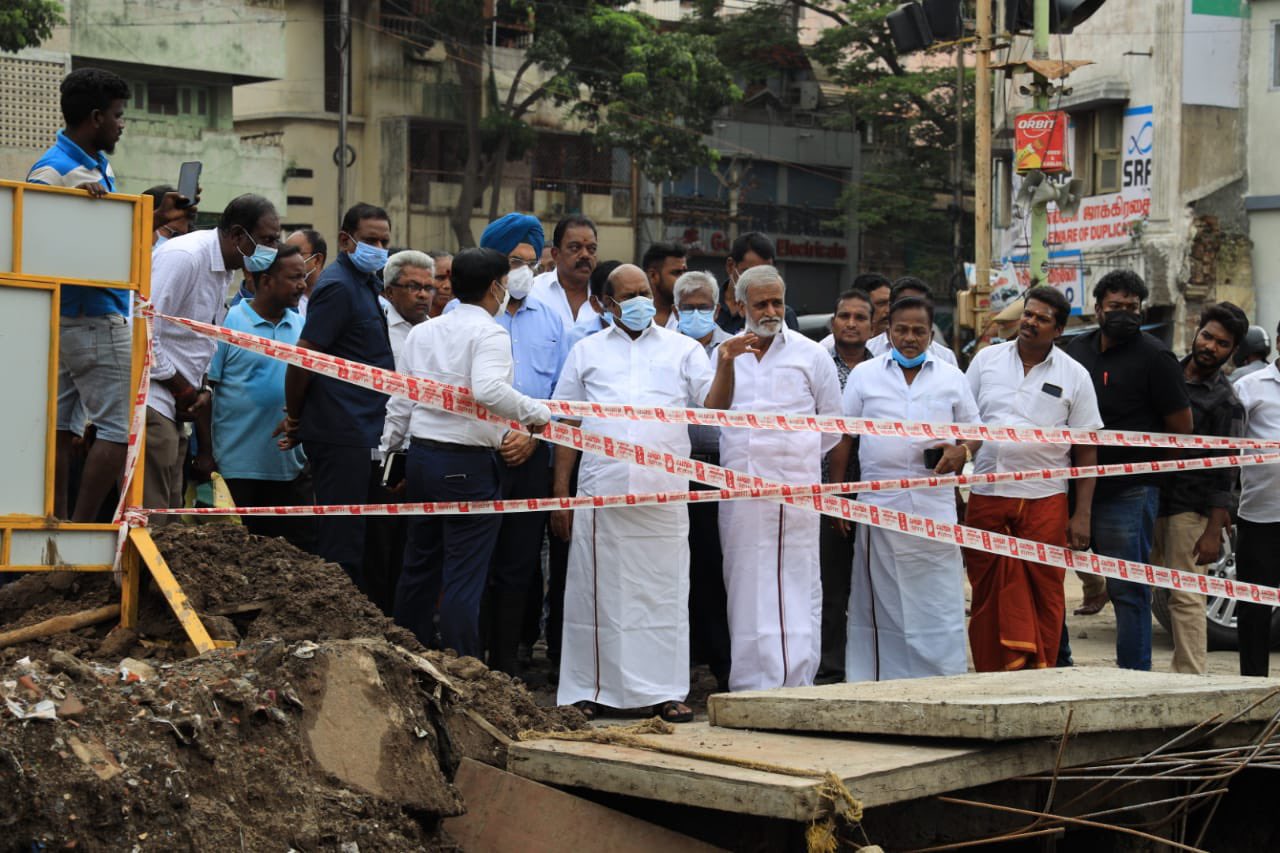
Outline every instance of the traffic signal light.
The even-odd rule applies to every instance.
[[[962,0],[923,0],[903,4],[887,15],[886,19],[895,48],[899,54],[908,53],[927,48],[937,41],[955,41],[963,36],[963,22],[961,12]]]
[[[1069,33],[1077,26],[1082,23],[1101,7],[1106,0],[1050,0],[1050,15],[1049,28],[1051,33]],[[1034,0],[1007,0],[1005,28],[1010,32],[1031,31],[1034,27]]]

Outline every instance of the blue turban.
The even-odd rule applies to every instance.
[[[490,223],[483,232],[480,239],[480,247],[493,249],[509,255],[519,243],[527,243],[532,246],[536,255],[541,256],[545,238],[541,223],[536,216],[512,212]]]

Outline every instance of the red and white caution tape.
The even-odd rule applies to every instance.
[[[126,457],[119,498],[113,518],[118,527],[115,554],[113,562],[113,572],[119,576],[129,527],[126,516],[128,496],[142,448],[142,438],[150,389],[150,374],[153,361],[152,344],[154,333],[154,320],[151,312],[141,313],[145,339],[144,353],[130,421]]]
[[[850,521],[977,550],[1078,571],[1172,589],[1182,589],[1274,606],[1280,605],[1280,589],[1248,584],[1070,549],[906,513],[837,496],[822,494],[777,498],[792,505]],[[478,404],[467,390],[370,367],[323,354],[194,321],[164,317],[193,330],[352,384],[403,397],[456,414],[507,423]],[[638,465],[650,467],[721,489],[786,487],[754,476],[553,422],[538,436],[554,443]]]

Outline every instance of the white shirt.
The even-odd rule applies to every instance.
[[[220,324],[226,312],[225,296],[234,274],[225,268],[217,228],[189,233],[166,241],[152,254],[151,301],[157,312],[216,325]],[[215,340],[164,320],[157,320],[154,326],[152,382],[148,406],[169,419],[175,419],[175,402],[171,393],[160,381],[179,375],[198,387],[216,350]]]
[[[1264,370],[1255,371],[1234,384],[1233,389],[1245,409],[1246,421],[1245,437],[1273,440],[1280,437],[1280,364],[1274,362]],[[1280,465],[1272,464],[1260,466],[1249,466],[1241,469],[1241,495],[1238,512],[1240,517],[1255,523],[1280,523]]]
[[[553,395],[558,400],[678,407],[702,407],[714,375],[702,345],[688,337],[651,324],[634,340],[617,325],[583,339],[569,352]],[[584,494],[597,495],[669,491],[686,488],[686,481],[663,471],[584,453],[579,474],[579,489]],[[686,424],[628,420],[583,418],[582,429],[686,457],[691,448]]]
[[[553,269],[535,277],[531,292],[556,311],[561,318],[567,331],[577,323],[599,316],[588,299],[584,301],[575,315],[570,305],[567,294],[559,281],[557,271]]]
[[[735,359],[733,410],[801,414],[837,415],[840,410],[840,386],[837,371],[830,355],[817,344],[798,332],[783,328],[760,359],[748,352]],[[795,484],[810,484],[820,482],[822,456],[839,442],[837,434],[736,428],[723,428],[721,432],[721,465],[767,479]]]
[[[1085,368],[1056,346],[1051,349],[1045,360],[1024,374],[1016,340],[985,347],[976,354],[966,374],[984,424],[995,426],[1101,429],[1103,425],[1091,376]],[[1071,445],[1012,442],[985,442],[974,458],[974,472],[979,474],[1070,466]],[[976,494],[1023,498],[1041,498],[1066,493],[1068,480],[1058,479],[974,485],[973,490]]]
[[[934,332],[935,338],[931,339],[928,349],[931,356],[953,366],[958,366],[956,358],[953,352],[945,346],[939,344],[936,339],[936,332]],[[873,356],[879,356],[890,352],[891,346],[887,333],[882,333],[867,341],[866,348]],[[833,340],[831,348],[835,346]]]
[[[902,369],[888,353],[863,362],[850,371],[843,394],[843,411],[846,416],[897,421],[979,423],[979,413],[968,383],[958,368],[934,358],[930,353],[909,385]],[[938,440],[861,435],[859,443],[859,457],[862,477],[867,480],[927,476],[932,472],[924,465],[924,451],[943,443]],[[954,519],[954,495],[952,487],[859,493],[858,499],[933,518]]]
[[[387,319],[389,338],[397,373],[405,373],[405,368],[403,354],[406,340],[414,325],[401,316],[389,300],[379,296],[379,302]],[[384,423],[383,437],[379,448],[373,448],[371,453],[372,459],[383,459],[383,448],[403,450],[407,443],[407,437],[397,446],[389,445],[389,433],[391,422],[389,416]],[[387,407],[388,416],[392,404],[396,398],[388,398]]]
[[[469,387],[476,401],[497,415],[527,424],[549,422],[550,414],[546,406],[517,392],[512,386],[514,371],[509,335],[483,307],[462,303],[453,312],[413,327],[406,340],[403,353],[403,373],[456,386]],[[403,397],[393,396],[388,411],[382,450],[402,446],[407,431],[412,436],[447,443],[497,448],[508,427],[419,405]]]

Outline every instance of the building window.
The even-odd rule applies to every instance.
[[[553,133],[540,133],[533,154],[533,181],[535,190],[570,191],[570,186],[579,193],[610,194],[615,184],[612,154],[597,149],[590,140],[577,135]]]
[[[1074,176],[1084,181],[1086,197],[1118,192],[1121,188],[1122,174],[1123,107],[1115,106],[1072,115],[1075,145],[1074,160],[1072,167]]]
[[[179,90],[177,86],[149,83],[147,89],[147,112],[156,115],[176,115],[180,112],[178,108],[179,98]]]
[[[430,205],[430,183],[461,183],[466,158],[464,133],[460,125],[435,124],[424,122],[413,122],[410,127],[409,148],[409,163],[410,177],[409,200],[412,205]]]

